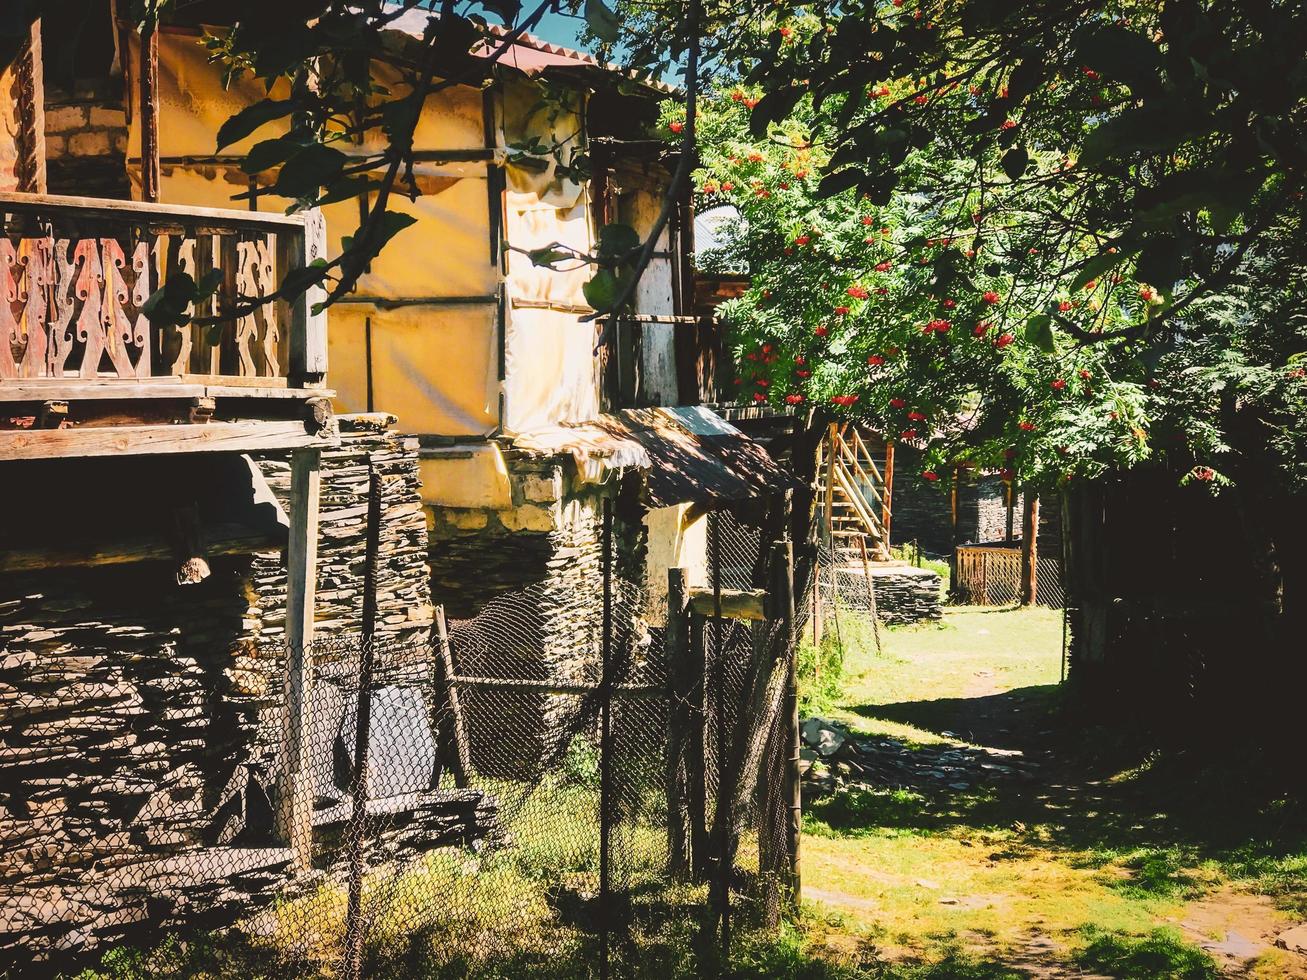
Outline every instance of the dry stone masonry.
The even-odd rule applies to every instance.
[[[290,854],[271,833],[282,722],[285,574],[280,553],[210,558],[211,575],[198,585],[177,586],[169,561],[0,576],[0,839],[0,967],[89,953],[159,927],[226,923],[276,894],[288,882]],[[431,622],[425,522],[418,493],[416,446],[389,431],[386,417],[344,418],[341,447],[324,452],[317,609],[322,643],[312,710],[319,733],[309,754],[319,789],[317,861],[327,876],[340,866],[332,844],[349,809],[332,757],[333,735],[352,739],[369,463],[381,473],[385,486],[379,578],[380,638],[387,644],[374,694],[374,718],[387,717],[394,731],[376,740],[374,805],[392,817],[373,859],[389,846],[407,853],[443,843],[464,843],[493,836],[494,800],[435,788],[439,773],[430,763],[431,658],[426,641]],[[269,456],[257,462],[275,492],[285,494],[288,471],[286,460]]]

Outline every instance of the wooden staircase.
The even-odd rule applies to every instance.
[[[818,472],[819,502],[823,521],[822,538],[840,560],[858,564],[866,556],[871,560],[888,560],[893,464],[893,443],[887,443],[878,461],[862,434],[854,423],[832,423],[819,449]]]

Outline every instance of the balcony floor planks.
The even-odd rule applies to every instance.
[[[0,461],[119,455],[144,455],[207,452],[243,452],[284,450],[316,445],[326,446],[335,445],[338,437],[334,432],[312,434],[301,421],[262,421],[214,422],[199,424],[155,425],[127,425],[99,428],[31,429],[0,431]]]
[[[12,379],[0,380],[0,403],[26,402],[124,400],[135,399],[180,399],[204,397],[299,399],[334,396],[334,391],[323,388],[302,388],[271,384],[254,385],[222,383],[203,383],[177,377],[136,381],[109,379],[78,380]],[[270,383],[276,379],[259,379]]]

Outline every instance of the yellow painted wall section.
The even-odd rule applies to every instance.
[[[399,415],[399,432],[481,437],[497,428],[499,396],[496,305],[487,302],[386,309],[368,304],[341,303],[329,311],[329,385],[337,391],[336,410],[353,413],[368,408],[364,323],[372,319],[373,408]],[[360,281],[355,295],[388,298],[493,297],[501,277],[489,249],[490,206],[485,163],[419,164],[419,187],[429,190],[414,201],[397,194],[387,208],[417,216],[418,222],[399,234]],[[224,91],[219,70],[207,63],[205,50],[194,37],[163,34],[160,45],[161,110],[160,137],[162,157],[215,154],[215,132],[230,115],[263,96],[261,88],[243,81]],[[431,99],[419,123],[417,147],[429,149],[472,149],[484,145],[481,90],[454,87]],[[163,167],[162,198],[170,203],[243,208],[249,205],[231,199],[249,189],[246,175],[228,166],[190,164]],[[339,254],[342,236],[355,234],[359,223],[358,205],[353,201],[327,206],[328,255]],[[222,153],[241,153],[252,143],[284,133],[284,124],[273,124]],[[264,194],[257,201],[261,210],[284,210],[290,202]]]
[[[420,463],[423,501],[428,505],[447,508],[508,510],[512,507],[511,490],[507,469],[498,445],[485,444],[476,446],[462,447],[456,452],[443,453],[439,450],[423,454]]]

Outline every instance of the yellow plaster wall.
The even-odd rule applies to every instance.
[[[463,447],[455,452],[437,450],[423,455],[420,461],[423,502],[431,506],[457,509],[506,510],[512,507],[511,488],[507,469],[498,446],[493,444]]]

